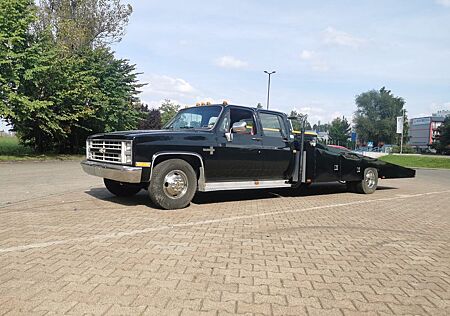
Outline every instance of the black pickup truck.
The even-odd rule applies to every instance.
[[[183,109],[161,130],[148,130],[117,132],[93,135],[87,139],[86,150],[87,159],[82,162],[82,167],[86,173],[104,178],[105,187],[112,193],[118,196],[131,196],[143,189],[148,190],[151,200],[158,206],[164,209],[176,209],[186,207],[197,192],[244,189],[290,187],[298,188],[309,183],[338,181],[345,182],[350,191],[369,194],[376,190],[379,178],[406,178],[415,176],[414,170],[387,163],[351,152],[330,147],[317,143],[315,136],[293,130],[291,120],[284,113],[232,105],[209,105]]]

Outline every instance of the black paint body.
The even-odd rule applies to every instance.
[[[203,161],[205,178],[206,182],[264,180],[292,180],[295,167],[295,151],[300,151],[299,136],[294,136],[289,120],[284,113],[229,105],[223,107],[217,123],[212,129],[160,130],[145,130],[117,132],[93,135],[89,138],[104,139],[128,139],[133,140],[133,164],[137,162],[152,162],[156,164],[158,160],[152,160],[155,154],[166,152],[194,153],[200,155]],[[311,182],[356,181],[361,180],[365,168],[372,167],[378,170],[379,177],[386,178],[406,178],[415,176],[415,171],[411,169],[402,167],[346,151],[330,150],[329,147],[318,144],[314,146],[310,144],[310,139],[305,138],[306,162],[306,175],[305,179]],[[228,141],[220,127],[222,121],[230,109],[244,109],[253,111],[254,118],[256,125],[256,133],[252,135],[234,133],[232,142]],[[289,135],[277,137],[265,135],[259,117],[261,113],[274,114],[280,116]],[[142,182],[149,182],[150,168],[145,168],[142,177]],[[180,154],[180,158],[185,159],[194,164],[198,164],[198,159]]]

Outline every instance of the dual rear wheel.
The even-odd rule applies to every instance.
[[[350,192],[352,192],[364,194],[370,194],[376,191],[378,183],[378,173],[377,169],[373,168],[366,168],[364,171],[363,179],[360,181],[350,182],[346,182],[347,188]]]

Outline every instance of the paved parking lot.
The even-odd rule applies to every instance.
[[[419,170],[417,179],[381,180],[381,188],[372,195],[347,194],[342,185],[313,186],[306,192],[279,190],[209,193],[198,196],[188,209],[173,211],[153,209],[145,191],[132,198],[123,199],[114,197],[105,190],[100,179],[83,174],[77,162],[0,163],[0,315],[97,314],[120,315],[226,315],[230,314],[283,315],[318,315],[409,314],[450,315],[450,171]]]

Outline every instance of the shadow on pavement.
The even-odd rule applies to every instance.
[[[306,188],[295,189],[291,188],[267,189],[243,190],[234,190],[211,192],[198,192],[192,202],[196,204],[203,204],[227,202],[266,199],[273,199],[286,197],[317,196],[332,194],[337,194],[348,193],[345,185],[337,183],[323,183],[309,186]],[[122,197],[117,197],[113,195],[105,188],[93,188],[85,192],[95,198],[127,206],[132,206],[145,205],[155,208],[149,197],[146,190],[143,190],[135,196],[126,198]],[[381,186],[376,190],[391,190],[397,188],[385,186]]]
[[[93,188],[84,192],[91,196],[100,200],[111,202],[119,204],[126,206],[133,206],[146,205],[155,208],[148,195],[146,190],[141,190],[137,195],[129,197],[118,197],[109,192],[106,188],[98,187],[100,188]]]
[[[249,190],[236,190],[226,191],[208,192],[206,193],[200,192],[194,197],[193,202],[197,204],[218,203],[223,202],[252,200],[263,199],[270,199],[288,197],[313,196],[318,196],[332,194],[348,193],[345,185],[337,183],[324,183],[318,184],[311,185],[305,188],[296,189],[290,188],[269,189]],[[397,189],[393,187],[380,186],[377,190],[386,190]]]

